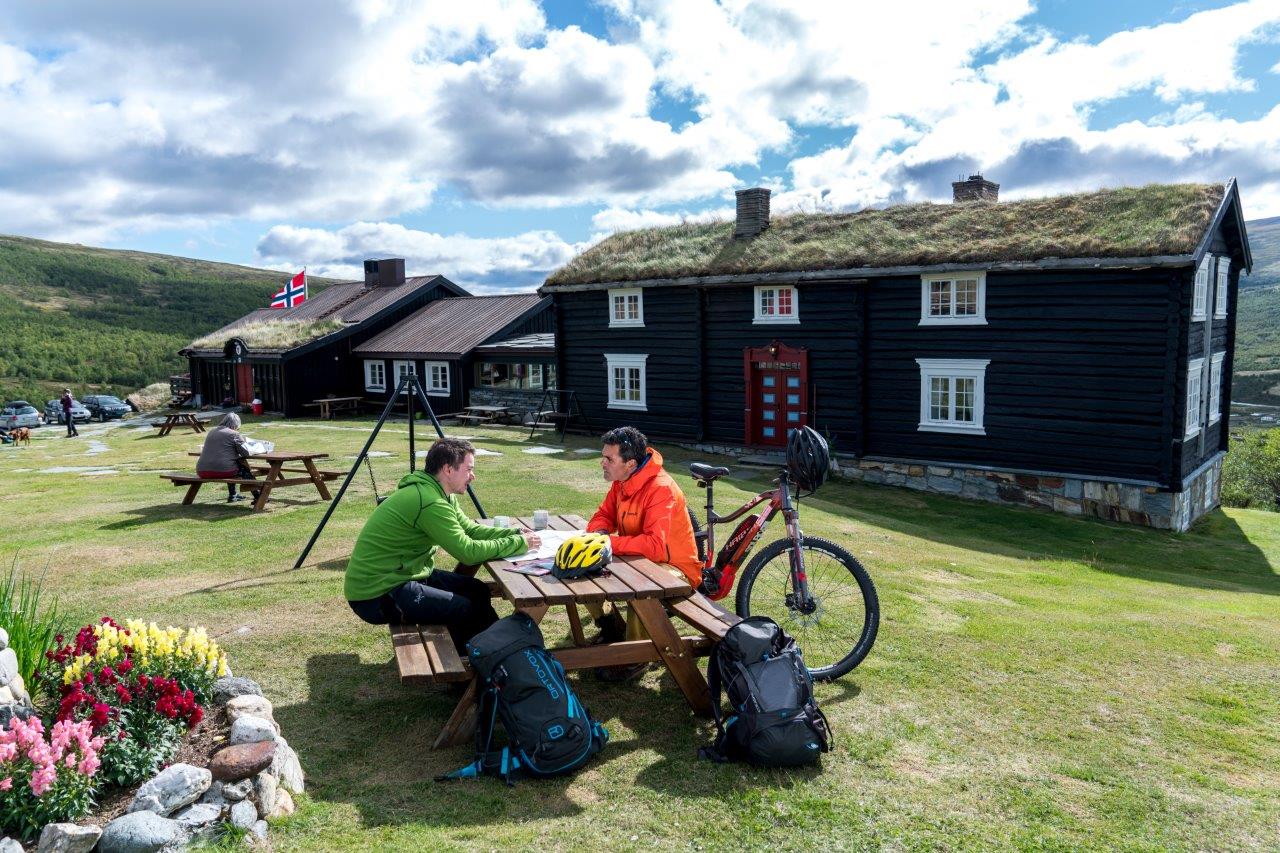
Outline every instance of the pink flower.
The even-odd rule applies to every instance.
[[[77,763],[76,760],[76,755],[73,753],[67,753],[63,763],[69,769],[75,768]]]
[[[12,777],[7,777],[0,781],[0,791],[6,791],[12,788]]]
[[[33,774],[30,783],[31,792],[37,796],[42,796],[53,785],[56,780],[56,770],[48,766],[40,766]]]
[[[92,776],[101,764],[95,753],[90,753],[81,760],[77,767],[78,772],[84,776]]]

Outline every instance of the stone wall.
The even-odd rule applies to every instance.
[[[885,462],[847,457],[837,459],[834,466],[837,476],[866,482],[945,494],[976,500],[1041,508],[1076,516],[1089,516],[1120,522],[1185,532],[1198,518],[1219,505],[1222,457],[1203,467],[1182,492],[1163,491],[1153,487],[1104,480],[901,462]],[[695,450],[733,455],[749,452],[741,448],[703,444],[692,446]],[[777,463],[783,464],[780,452]]]

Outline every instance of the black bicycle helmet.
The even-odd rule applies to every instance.
[[[816,491],[825,481],[830,468],[830,454],[826,440],[809,426],[789,429],[786,456],[789,477],[800,488],[810,492]]]

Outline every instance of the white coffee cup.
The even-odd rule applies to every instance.
[[[499,528],[510,528],[510,518],[504,515],[494,516],[493,526]]]
[[[549,512],[544,509],[538,509],[533,512],[532,521],[532,525],[535,530],[542,530],[548,527],[549,521]]]

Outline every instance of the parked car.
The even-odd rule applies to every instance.
[[[102,421],[121,418],[132,410],[126,403],[111,395],[88,395],[81,401],[92,417]]]
[[[25,401],[20,400],[9,402],[0,413],[0,428],[8,430],[23,427],[38,427],[43,423],[43,419],[37,409]]]
[[[50,424],[65,424],[64,411],[60,399],[54,399],[47,402],[44,413],[45,421]],[[71,409],[72,419],[76,422],[86,422],[90,420],[90,413],[80,401],[73,400]]]

